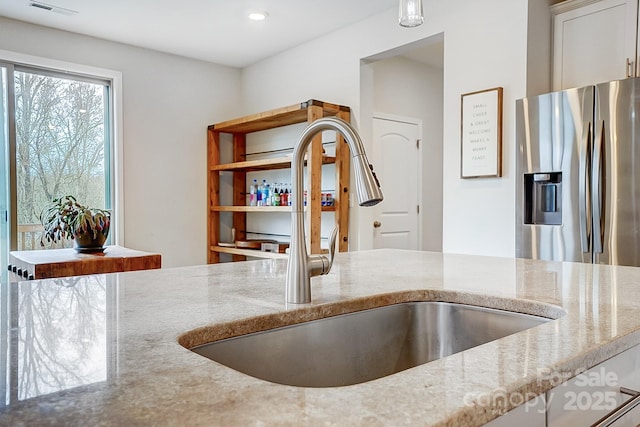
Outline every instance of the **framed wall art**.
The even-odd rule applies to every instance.
[[[502,109],[503,87],[489,89],[461,95],[461,178],[502,177]]]

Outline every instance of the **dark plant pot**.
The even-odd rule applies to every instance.
[[[109,230],[109,227],[107,227],[96,234],[94,239],[94,234],[91,230],[85,233],[77,233],[74,237],[75,245],[74,249],[79,252],[82,253],[101,252],[105,250],[104,244],[107,238]]]

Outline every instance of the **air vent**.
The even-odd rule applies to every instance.
[[[51,11],[53,10],[53,7],[43,4],[31,2],[30,5],[30,6],[46,10]]]
[[[57,13],[65,15],[74,15],[78,13],[78,11],[68,9],[53,5],[34,1],[29,2],[29,6],[40,9]]]

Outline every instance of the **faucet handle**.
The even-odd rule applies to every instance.
[[[334,226],[330,235],[329,240],[329,264],[324,274],[327,274],[330,270],[332,266],[335,254],[336,246],[336,241],[338,233],[338,226]]]
[[[338,232],[338,227],[334,227],[329,238],[329,257],[323,254],[319,254],[309,255],[308,260],[308,264],[311,277],[320,275],[324,275],[328,274],[331,269],[333,263],[335,252],[335,245]]]

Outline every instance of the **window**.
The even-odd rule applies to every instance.
[[[0,196],[4,225],[0,225],[0,231],[8,242],[2,244],[3,251],[40,249],[42,230],[39,217],[44,205],[55,197],[73,195],[82,203],[93,207],[111,209],[113,205],[113,140],[112,136],[113,98],[111,81],[90,77],[7,63],[1,70],[3,78],[0,87],[5,100],[0,111],[1,134],[5,137],[0,138],[2,169]],[[3,263],[8,256],[2,253]],[[64,246],[71,246],[71,242],[65,242]],[[114,223],[118,219],[113,215]]]

